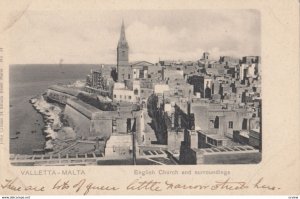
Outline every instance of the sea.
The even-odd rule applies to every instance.
[[[85,80],[87,74],[89,74],[92,69],[100,69],[102,65],[86,64],[28,64],[24,65],[9,65],[9,95],[10,109],[9,113],[10,117],[10,126],[9,130],[10,134],[10,154],[33,154],[33,149],[43,149],[45,145],[45,138],[42,132],[44,125],[42,116],[35,110],[29,102],[31,98],[42,94],[46,91],[48,87],[54,84],[67,84],[75,82],[77,80]]]

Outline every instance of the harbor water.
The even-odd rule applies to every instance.
[[[68,65],[65,64],[61,65],[11,65],[9,70],[10,86],[9,91],[10,89],[10,108],[9,112],[10,116],[10,154],[32,154],[33,149],[43,149],[45,145],[45,137],[42,132],[44,125],[42,116],[34,109],[29,101],[33,97],[43,94],[47,89],[51,85],[60,83],[63,84],[73,83],[77,80],[84,79],[91,69],[96,69],[100,67],[99,65]]]

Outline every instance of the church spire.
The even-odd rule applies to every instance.
[[[128,47],[128,44],[126,40],[125,31],[124,21],[122,18],[122,24],[121,28],[120,37],[118,45],[118,47]]]
[[[131,72],[129,69],[129,48],[128,44],[126,40],[125,31],[124,21],[122,19],[122,24],[121,28],[120,37],[117,48],[117,64],[118,80],[119,82],[123,82],[125,80],[131,79],[132,77]]]

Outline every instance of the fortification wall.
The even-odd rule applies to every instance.
[[[84,102],[78,100],[74,101],[76,100],[67,100],[67,104],[70,108],[71,107],[82,114],[86,117],[90,119],[92,118],[93,114],[91,111],[91,109],[94,107],[90,107],[90,105],[84,103]]]
[[[66,105],[64,112],[64,119],[66,119],[71,127],[73,128],[75,133],[76,133],[77,137],[85,137],[85,138],[89,137],[91,122],[91,120],[84,115],[83,114],[72,107],[68,105]]]
[[[77,136],[81,136],[85,138],[93,137],[97,137],[101,139],[105,139],[106,140],[112,133],[112,120],[110,119],[101,118],[95,119],[90,119],[94,117],[88,117],[85,115],[93,115],[89,110],[85,109],[79,109],[73,107],[68,104],[67,103],[64,113],[64,118],[68,121],[70,125],[74,130]],[[80,111],[83,110],[83,112]]]
[[[92,137],[98,137],[102,139],[107,139],[111,136],[112,132],[112,120],[110,119],[103,119],[101,120],[93,120],[91,121],[90,134],[88,134]]]
[[[56,101],[62,104],[66,104],[67,103],[67,99],[74,99],[75,97],[71,95],[65,93],[50,89],[48,89],[47,92],[47,97],[52,100]]]

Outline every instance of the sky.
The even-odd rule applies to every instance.
[[[255,10],[98,10],[83,10],[78,11],[64,10],[27,11],[20,18],[9,30],[10,44],[10,64],[27,64],[36,63],[55,64],[63,60],[63,63],[112,64],[116,64],[116,50],[123,18],[125,25],[126,36],[129,46],[129,61],[143,60],[155,63],[163,59],[184,60],[198,60],[204,51],[208,51],[215,60],[224,55],[240,57],[250,55],[260,55],[260,41],[261,33],[259,12]]]

